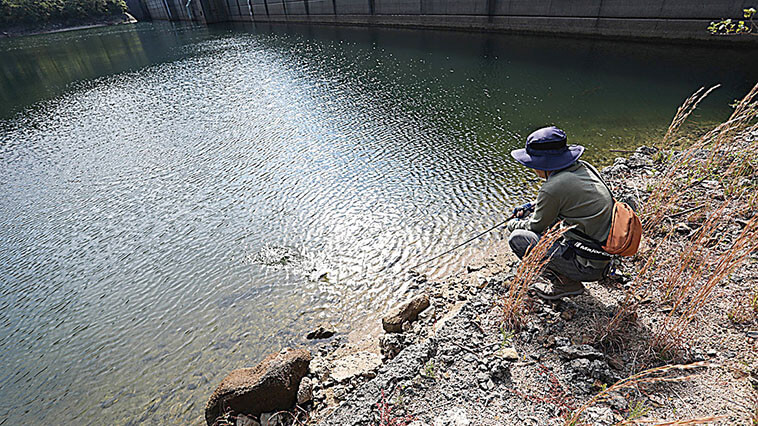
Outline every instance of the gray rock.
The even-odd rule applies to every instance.
[[[574,359],[582,358],[591,359],[601,359],[604,357],[603,353],[589,345],[584,344],[578,345],[562,346],[555,348],[561,358],[573,360]]]
[[[268,412],[266,413],[261,413],[260,418],[261,422],[261,426],[282,426],[283,422],[280,415],[275,412]]]
[[[333,361],[333,367],[329,375],[329,377],[338,383],[346,383],[360,377],[367,378],[372,378],[376,376],[376,370],[381,366],[382,362],[380,355],[370,352],[364,351],[349,355]]]
[[[510,382],[511,378],[510,367],[511,369],[511,363],[505,360],[500,360],[494,364],[491,369],[492,376],[500,381]]]
[[[464,409],[457,407],[449,409],[442,414],[434,418],[433,422],[433,426],[468,426],[471,422],[468,418],[466,411]]]
[[[401,332],[403,328],[403,323],[407,321],[411,322],[416,320],[419,313],[430,306],[429,297],[425,294],[421,294],[395,306],[386,314],[382,320],[383,327],[386,332]]]
[[[309,365],[309,372],[311,375],[319,380],[323,381],[327,379],[329,372],[329,365],[327,361],[323,358],[319,357],[314,357]]]
[[[496,387],[495,386],[494,382],[490,379],[485,380],[487,381],[483,381],[479,384],[481,389],[488,392],[494,389]]]
[[[590,362],[589,371],[589,375],[594,378],[600,380],[605,383],[610,384],[614,383],[621,379],[619,375],[609,367],[607,363],[601,360],[594,360]]]
[[[636,149],[636,153],[642,155],[646,156],[650,156],[658,152],[658,149],[654,147],[642,146],[641,146]]]
[[[437,342],[433,337],[426,341],[406,347],[399,355],[383,366],[380,374],[376,377],[365,383],[360,384],[356,390],[346,398],[345,402],[336,408],[328,418],[322,421],[322,426],[331,426],[362,425],[373,424],[369,420],[361,421],[362,418],[371,418],[374,414],[376,409],[377,395],[381,394],[382,389],[390,389],[396,386],[402,386],[406,391],[410,389],[408,385],[416,375],[436,352]]]
[[[608,407],[594,406],[586,409],[584,414],[587,418],[591,420],[590,424],[597,426],[611,426],[617,424],[616,423],[612,410]]]
[[[603,175],[618,175],[626,173],[630,170],[628,166],[624,164],[618,164],[620,165],[615,165],[607,167],[602,170]]]
[[[607,396],[607,401],[610,406],[614,409],[618,411],[625,411],[628,407],[628,401],[620,394],[616,392],[610,392]]]
[[[248,416],[244,414],[238,414],[236,422],[236,426],[261,426],[261,425],[255,418]]]
[[[405,337],[401,334],[394,333],[390,334],[385,334],[379,337],[379,344],[382,355],[387,359],[391,359],[395,357],[405,346]]]
[[[590,372],[590,361],[583,358],[571,360],[568,364],[569,369],[573,371],[575,376],[576,375],[589,376]]]
[[[310,378],[304,377],[301,381],[298,389],[297,396],[297,404],[303,405],[309,402],[313,399],[313,384]]]
[[[301,379],[306,375],[311,358],[310,352],[303,349],[286,349],[270,355],[254,367],[235,370],[223,379],[210,398],[205,409],[205,416],[207,424],[211,426],[222,413],[222,407],[227,407],[236,412],[250,414],[256,416],[263,412],[285,410],[293,406],[296,402],[297,392]]]

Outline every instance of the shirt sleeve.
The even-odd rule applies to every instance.
[[[516,225],[516,229],[521,229],[528,230],[540,234],[553,225],[558,217],[560,209],[559,200],[552,196],[547,192],[541,189],[538,194],[534,213],[529,220],[519,221]]]

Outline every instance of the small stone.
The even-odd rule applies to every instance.
[[[433,317],[435,313],[435,306],[431,306],[426,309],[418,314],[418,319],[423,321],[429,319]]]
[[[495,388],[495,384],[494,383],[491,379],[487,379],[486,381],[480,382],[480,388],[485,391],[490,391],[494,389]]]
[[[311,340],[321,339],[325,339],[334,336],[335,332],[330,326],[320,325],[306,335],[306,339]]]
[[[495,356],[511,361],[516,361],[519,359],[519,355],[515,348],[510,347],[506,347],[499,350],[495,353]]]
[[[574,372],[580,373],[587,376],[589,375],[590,361],[584,358],[575,359],[570,361],[568,365],[570,369],[576,371]]]
[[[590,359],[601,359],[605,356],[592,346],[585,344],[578,344],[580,345],[562,346],[555,349],[562,358],[573,359],[583,358]]]
[[[248,416],[244,414],[239,414],[238,416],[237,414],[236,426],[261,426],[261,425],[257,420],[252,417]]]
[[[309,366],[309,372],[312,376],[317,378],[322,381],[326,379],[328,375],[329,371],[329,366],[327,361],[323,358],[319,357],[314,357]]]
[[[585,412],[586,417],[592,421],[590,423],[595,426],[609,426],[614,425],[618,422],[616,422],[612,411],[609,407],[594,406],[586,409]]]
[[[433,426],[469,426],[471,422],[468,417],[465,410],[463,408],[455,407],[449,409],[442,414],[434,418],[433,422]]]
[[[589,372],[591,377],[602,381],[608,384],[614,383],[621,379],[615,372],[611,370],[605,362],[601,360],[594,360],[590,362],[590,368]]]
[[[574,311],[572,310],[567,310],[562,312],[561,312],[560,316],[563,320],[568,321],[570,321],[574,316]]]
[[[310,378],[304,377],[301,381],[297,394],[297,404],[303,405],[309,402],[313,399],[313,384]]]
[[[260,418],[260,422],[261,426],[277,426],[281,425],[281,416],[276,412],[269,412],[267,413],[261,413]]]
[[[718,355],[718,351],[714,349],[710,349],[707,351],[707,355],[710,357],[714,357]]]
[[[405,345],[405,339],[404,335],[395,333],[381,335],[379,339],[379,344],[382,355],[387,359],[391,359],[401,352]]]

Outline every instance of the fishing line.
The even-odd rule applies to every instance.
[[[441,257],[452,252],[465,245],[498,228],[502,226],[512,219],[516,217],[515,213],[507,219],[495,225],[463,242],[448,250],[436,256],[426,260],[410,268],[412,270],[418,267]]]

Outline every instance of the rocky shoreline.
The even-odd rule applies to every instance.
[[[615,383],[640,371],[644,356],[637,343],[649,340],[652,326],[665,316],[666,310],[652,301],[644,302],[621,346],[598,344],[597,331],[615,316],[634,278],[634,267],[627,259],[619,268],[628,275],[626,280],[587,283],[588,294],[551,303],[533,299],[527,324],[516,333],[502,327],[502,308],[499,303],[516,271],[517,263],[504,240],[458,274],[441,281],[428,281],[423,275],[410,275],[408,300],[390,309],[383,320],[386,333],[368,338],[378,344],[355,348],[340,338],[326,337],[300,374],[279,378],[289,392],[283,403],[262,413],[259,408],[246,412],[242,408],[227,410],[226,417],[217,415],[218,398],[212,398],[206,416],[207,424],[256,426],[301,424],[336,425],[555,425],[568,424],[567,415],[583,407],[582,424],[613,425],[642,418],[666,419],[724,414],[723,422],[710,424],[751,425],[750,398],[756,397],[754,387],[758,385],[758,370],[735,372],[733,365],[746,359],[755,346],[755,331],[723,327],[707,317],[712,333],[703,333],[704,340],[695,340],[677,362],[710,361],[710,368],[697,368],[689,379],[652,390],[639,387],[611,392],[585,408],[583,404]],[[638,201],[650,179],[657,179],[657,149],[641,147],[628,158],[619,158],[602,172],[618,197]],[[758,274],[754,267],[740,270],[741,280],[753,280]],[[244,398],[258,400],[243,385]],[[311,337],[328,336],[328,326]],[[726,332],[731,340],[711,341]],[[706,188],[706,194],[713,197],[713,190]]]

